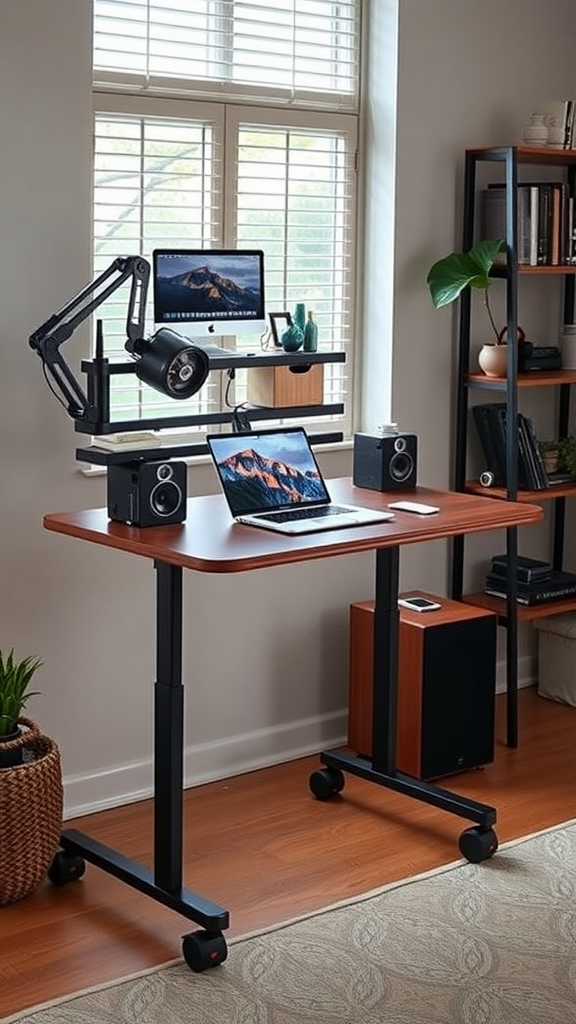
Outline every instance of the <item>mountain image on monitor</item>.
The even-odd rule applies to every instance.
[[[325,491],[319,473],[312,471],[303,472],[287,463],[263,456],[250,447],[218,462],[218,468],[224,489],[233,512],[236,515],[304,501],[322,501],[325,497]]]
[[[170,276],[161,276],[157,282],[160,301],[165,314],[190,312],[196,315],[206,315],[210,317],[259,316],[260,298],[258,292],[229,277],[224,277],[204,266]]]

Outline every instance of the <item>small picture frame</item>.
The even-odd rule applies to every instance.
[[[281,348],[282,344],[280,339],[282,331],[293,322],[289,312],[271,312],[269,314],[270,328],[274,346]]]

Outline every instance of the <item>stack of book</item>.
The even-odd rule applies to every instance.
[[[572,597],[576,597],[576,574],[564,571],[554,570],[551,563],[518,555],[516,580],[517,594],[517,603],[530,606]],[[491,571],[487,574],[484,589],[487,594],[503,598],[508,597],[509,563],[508,556],[504,554],[491,557]]]
[[[486,403],[474,406],[472,412],[478,432],[487,468],[493,474],[495,485],[506,486],[506,403]],[[532,421],[529,417],[519,413],[517,425],[518,469],[518,481],[520,487],[532,490],[545,490],[551,485],[545,468]]]
[[[575,197],[565,182],[542,181],[538,182],[519,182],[517,189],[517,238],[516,243],[518,265],[570,265],[576,263],[576,240]],[[482,193],[482,230],[484,238],[503,238],[507,237],[506,224],[506,189],[504,183],[491,183]],[[498,262],[506,262],[506,253],[498,256]]]

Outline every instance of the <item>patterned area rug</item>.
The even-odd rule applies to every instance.
[[[495,857],[478,865],[459,862],[261,934],[231,941],[226,964],[196,975],[181,961],[5,1019],[33,1024],[269,1024],[576,1024],[576,821],[501,847]]]

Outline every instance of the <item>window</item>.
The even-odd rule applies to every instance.
[[[315,311],[322,348],[346,349],[347,363],[325,365],[325,403],[344,403],[346,415],[328,418],[347,434],[351,433],[350,380],[354,332],[354,275],[355,263],[359,0],[285,0],[274,5],[258,0],[95,0],[94,42],[95,80],[94,232],[95,273],[99,273],[119,254],[140,253],[149,259],[155,246],[262,248],[265,253],[267,310],[292,309],[299,300]],[[171,401],[141,385],[134,375],[113,377],[112,416],[119,419],[214,412],[245,400],[246,372],[238,370],[232,388],[225,373],[211,373],[206,385],[187,403]],[[103,321],[107,355],[124,356],[125,298],[120,290],[97,311]],[[261,338],[238,335],[235,346],[252,350]]]

